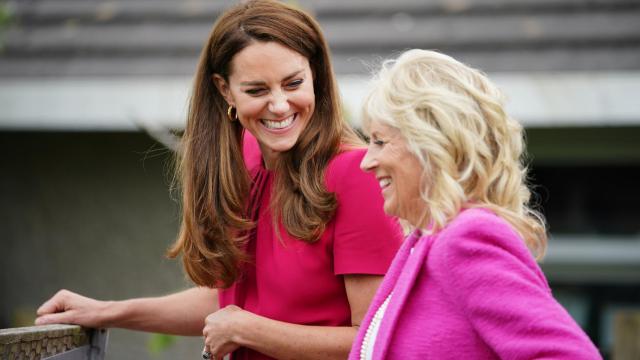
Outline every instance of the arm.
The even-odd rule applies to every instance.
[[[218,310],[218,301],[217,290],[201,287],[195,287],[184,291],[161,297],[132,299],[120,301],[101,301],[85,297],[66,290],[61,290],[38,309],[36,323],[38,325],[58,323],[71,323],[93,328],[116,327],[144,331],[181,335],[201,335],[205,317],[209,314]]]
[[[494,215],[485,214],[469,219],[436,240],[433,251],[438,247],[444,256],[437,257],[436,267],[443,270],[441,282],[447,295],[461,310],[481,338],[502,358],[537,359],[601,359],[598,351],[586,335],[558,302],[554,299],[542,274],[522,240],[508,224]]]
[[[360,323],[366,312],[370,302],[382,279],[380,275],[344,275],[344,281],[351,310],[352,326],[344,327],[310,326],[286,323],[262,317],[233,306],[229,306],[209,316],[206,320],[206,325],[203,331],[205,338],[205,346],[217,358],[227,354],[240,346],[247,347],[278,359],[343,359],[347,358]]]
[[[276,358],[291,359],[347,358],[359,325],[390,263],[402,240],[402,234],[395,220],[386,216],[383,211],[383,201],[378,183],[373,175],[362,172],[358,167],[365,151],[346,151],[332,160],[326,172],[327,189],[336,193],[339,206],[335,214],[332,253],[332,275],[342,275],[351,314],[351,327],[310,326],[282,322],[256,315],[234,306],[229,306],[209,316],[204,331],[206,348],[217,358],[243,346]]]

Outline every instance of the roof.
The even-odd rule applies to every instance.
[[[294,3],[311,12],[319,21],[329,42],[343,98],[354,125],[358,125],[359,106],[369,75],[381,60],[412,47],[440,50],[489,73],[510,98],[508,110],[528,126],[547,126],[636,125],[640,123],[640,106],[636,99],[640,89],[640,0],[301,0]],[[180,127],[183,123],[191,79],[196,67],[198,55],[217,16],[233,1],[115,0],[13,0],[5,3],[3,12],[11,18],[8,26],[0,27],[0,128],[20,129],[131,130],[159,126]],[[0,24],[4,17],[0,1]]]
[[[405,49],[414,47],[437,49],[487,71],[568,71],[636,70],[640,68],[640,0],[442,0],[438,1],[410,0],[310,0],[295,2],[316,16],[330,44],[337,74],[359,74],[368,72],[367,65]],[[215,19],[231,1],[118,0],[114,1],[44,0],[8,1],[8,8],[13,20],[4,37],[4,49],[0,54],[0,77],[35,76],[190,75],[194,71],[198,55]]]

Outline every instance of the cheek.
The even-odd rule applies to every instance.
[[[411,179],[411,183],[409,185],[412,190],[412,192],[417,199],[420,196],[422,191],[427,184],[428,178],[426,180],[423,174],[423,168],[421,164],[417,160],[411,162],[411,171],[406,176]]]
[[[408,154],[396,160],[396,164],[402,164],[398,170],[400,171],[399,175],[405,197],[410,198],[416,198],[420,196],[421,182],[423,168],[419,161],[412,155]]]
[[[257,117],[259,117],[265,107],[262,100],[261,102],[259,99],[248,98],[244,98],[239,100],[236,104],[239,117],[242,119],[246,120],[247,118],[251,119]]]
[[[312,86],[309,86],[304,89],[301,89],[301,91],[297,92],[289,99],[293,102],[299,107],[305,109],[309,109],[313,111],[315,104],[315,95]]]
[[[396,181],[396,189],[399,199],[400,197],[404,203],[408,200],[417,196],[416,191],[417,188],[413,180],[410,176],[410,174],[404,174],[400,173],[398,181]]]

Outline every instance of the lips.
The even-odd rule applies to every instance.
[[[272,130],[281,130],[290,127],[297,118],[297,113],[295,113],[286,118],[279,120],[260,119],[261,122],[267,129]]]

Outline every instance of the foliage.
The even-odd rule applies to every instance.
[[[29,306],[20,306],[16,308],[11,312],[11,318],[10,327],[24,327],[33,326],[36,316],[36,309]]]
[[[13,19],[12,13],[9,7],[6,2],[0,0],[0,52],[2,52],[4,45],[4,33],[6,29],[11,23]]]
[[[171,335],[161,334],[155,333],[151,334],[147,342],[147,348],[149,353],[153,355],[158,355],[172,346],[176,341],[176,337]]]
[[[12,17],[12,13],[8,5],[4,1],[0,1],[0,30],[5,28],[6,27],[11,23]]]

